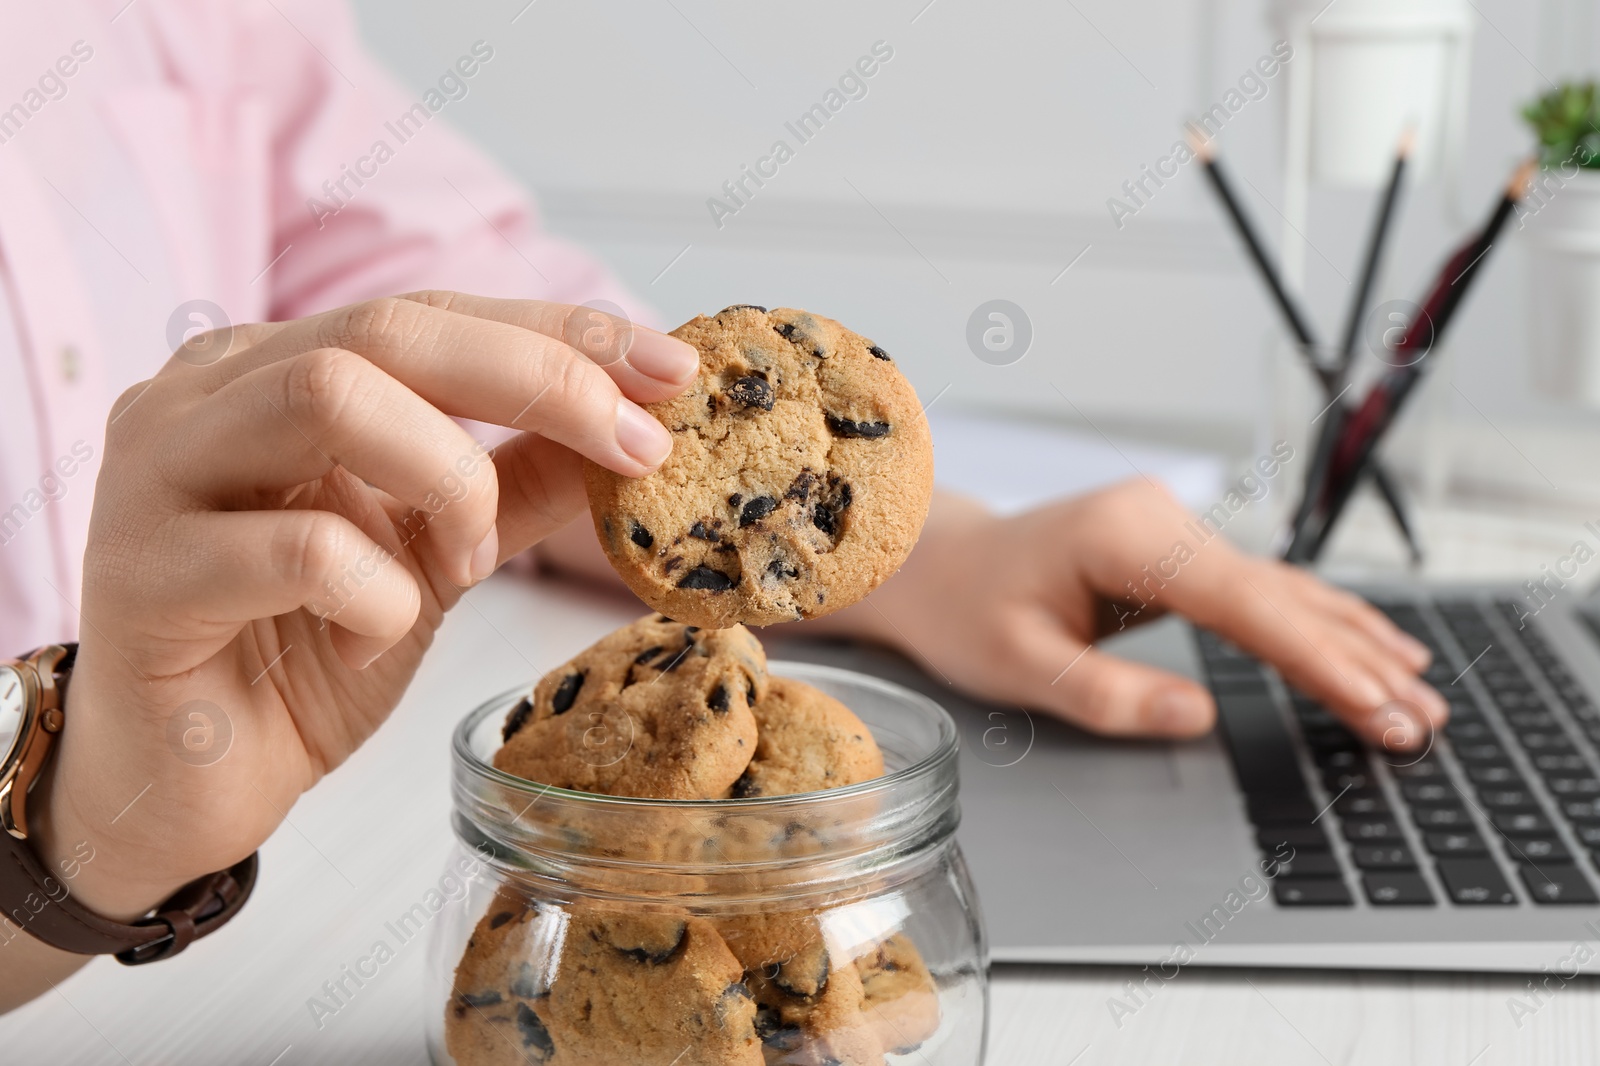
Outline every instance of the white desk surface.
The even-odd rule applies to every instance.
[[[372,742],[298,803],[264,850],[257,897],[233,926],[174,960],[133,970],[100,960],[58,989],[0,1022],[0,1062],[10,1066],[69,1066],[77,1063],[258,1066],[423,1065],[422,1020],[435,1007],[421,998],[426,947],[414,940],[319,1029],[306,1002],[343,966],[368,952],[388,921],[418,901],[438,877],[450,840],[447,735],[468,708],[551,667],[633,613],[635,608],[555,585],[502,575],[474,591],[449,619],[406,699]],[[1113,968],[1039,968],[995,973],[989,1061],[994,1066],[1092,1066],[1140,1063],[1473,1066],[1592,1063],[1600,1053],[1600,983],[1569,984],[1517,1025],[1507,1004],[1525,982],[1507,977],[1187,970],[1117,1028],[1106,1004],[1132,973]],[[1570,540],[1561,522],[1497,551],[1439,544],[1446,557],[1471,556],[1475,573],[1533,573],[1545,547]]]

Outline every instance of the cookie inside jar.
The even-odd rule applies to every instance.
[[[773,898],[773,889],[806,878],[805,865],[855,850],[852,825],[871,823],[879,802],[868,795],[849,802],[849,789],[882,778],[886,762],[870,728],[844,702],[801,680],[770,674],[762,645],[744,627],[707,631],[652,613],[610,634],[549,673],[504,715],[495,768],[568,791],[579,781],[597,794],[690,802],[654,805],[619,820],[613,810],[539,811],[540,824],[599,866],[572,899],[550,898],[513,882],[502,886],[478,919],[455,969],[444,1029],[447,1048],[459,1065],[530,1062],[566,1066],[594,1063],[826,1063],[878,1066],[921,1047],[940,1026],[938,986],[907,937],[894,929],[869,937],[829,935],[830,916],[870,898],[879,885],[871,878],[798,905]],[[572,744],[567,720],[601,730],[633,729],[636,742],[626,752],[606,743]],[[803,797],[840,792],[844,805],[807,804]],[[695,872],[668,881],[658,867]]]

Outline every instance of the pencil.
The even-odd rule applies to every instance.
[[[1340,384],[1348,372],[1355,355],[1363,319],[1384,251],[1409,158],[1415,143],[1414,129],[1408,127],[1402,135],[1396,154],[1388,187],[1381,201],[1379,213],[1370,238],[1364,267],[1349,309],[1343,341],[1334,366],[1335,381]]]
[[[1188,130],[1188,138],[1191,148],[1200,160],[1209,179],[1262,278],[1267,285],[1302,352],[1325,387],[1331,385],[1332,377],[1317,355],[1315,337],[1306,318],[1281,281],[1277,269],[1268,256],[1236,197],[1208,139],[1201,137],[1191,125]]]
[[[1385,245],[1409,156],[1414,145],[1414,131],[1408,127],[1400,139],[1388,187],[1380,202],[1379,212],[1370,237],[1364,266],[1349,309],[1343,341],[1334,361],[1330,389],[1340,391],[1354,360],[1362,323]],[[1305,483],[1304,493],[1291,524],[1291,542],[1285,557],[1290,562],[1309,562],[1310,539],[1305,536],[1306,527],[1321,500],[1331,466],[1332,450],[1344,426],[1343,410],[1330,413],[1319,436]],[[1374,482],[1404,536],[1414,561],[1421,561],[1420,547],[1400,499],[1398,487],[1390,475],[1380,467],[1374,467]]]
[[[1333,401],[1329,411],[1330,422],[1324,426],[1324,439],[1330,445],[1342,423],[1335,417],[1344,411],[1338,397],[1337,375],[1316,355],[1317,341],[1307,318],[1285,287],[1249,221],[1207,139],[1191,125],[1187,132],[1189,145],[1201,162],[1212,185],[1230,217],[1258,271],[1270,290],[1303,356],[1323,387],[1325,397]],[[1304,495],[1292,526],[1294,543],[1300,542],[1304,524],[1317,500],[1312,490],[1321,483],[1321,471],[1326,471],[1321,441],[1305,484]],[[1383,480],[1383,496],[1413,557],[1420,557],[1421,552],[1412,527],[1400,505],[1393,480],[1386,476]]]
[[[1441,340],[1516,207],[1528,194],[1538,164],[1534,159],[1520,163],[1482,231],[1457,249],[1444,264],[1419,314],[1395,350],[1401,355],[1423,354],[1396,367],[1379,379],[1354,414],[1346,419],[1331,461],[1330,482],[1332,486],[1323,520],[1303,553],[1315,560],[1345,508],[1376,449],[1423,374],[1426,354]]]
[[[1413,322],[1397,351],[1408,352],[1415,349],[1414,337],[1436,345],[1481,269],[1484,261],[1516,207],[1528,193],[1537,165],[1532,159],[1519,165],[1484,229],[1475,240],[1467,242],[1444,266],[1423,308],[1426,315]]]

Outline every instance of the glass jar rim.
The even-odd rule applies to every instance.
[[[932,748],[921,757],[899,769],[858,784],[805,793],[740,798],[692,800],[613,796],[568,789],[535,782],[501,771],[473,751],[472,738],[488,716],[505,707],[508,701],[532,691],[527,683],[503,691],[474,708],[459,722],[452,735],[452,757],[458,767],[487,783],[526,794],[532,799],[550,797],[570,804],[611,811],[681,809],[709,812],[722,810],[744,814],[802,804],[808,806],[832,800],[851,801],[900,790],[936,776],[954,764],[959,746],[959,731],[950,715],[940,704],[925,695],[889,681],[847,669],[800,661],[770,660],[768,666],[770,673],[788,677],[787,668],[799,668],[800,673],[818,675],[877,690],[883,694],[916,706],[927,712],[938,728],[938,738]]]

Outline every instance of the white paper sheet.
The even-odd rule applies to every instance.
[[[936,482],[942,487],[978,498],[1000,513],[1017,513],[1055,498],[1082,493],[1143,474],[1166,485],[1187,508],[1202,509],[1213,504],[1225,491],[1227,464],[1220,455],[1110,439],[1094,432],[971,412],[948,410],[927,413],[935,442]]]

